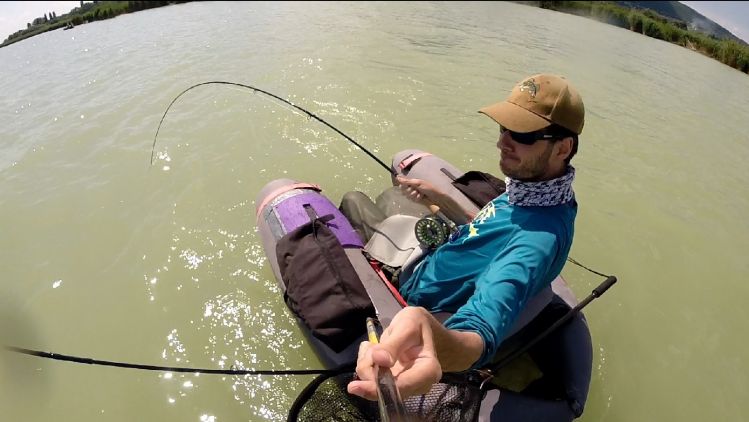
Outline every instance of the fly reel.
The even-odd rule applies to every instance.
[[[434,214],[426,216],[417,221],[415,225],[415,231],[416,239],[424,246],[431,249],[438,247],[445,243],[456,229],[455,225],[437,216],[435,212]]]

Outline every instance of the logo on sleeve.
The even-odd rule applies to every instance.
[[[487,219],[496,216],[496,210],[493,202],[490,202],[480,210],[474,218],[469,225],[469,231],[468,238],[479,236],[479,231],[480,225],[484,223]]]

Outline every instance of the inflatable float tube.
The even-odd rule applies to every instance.
[[[481,403],[479,421],[571,421],[581,415],[586,401],[592,372],[592,345],[589,328],[582,312],[527,351],[543,375],[519,392],[503,388],[489,390]],[[334,204],[322,194],[319,186],[289,179],[277,179],[264,186],[256,198],[257,225],[266,255],[281,289],[285,291],[276,255],[276,244],[283,236],[310,221],[306,208],[311,207],[318,216],[333,215],[328,223],[371,299],[381,324],[386,327],[402,306],[398,296],[372,266],[363,253],[364,244],[350,223]],[[577,304],[577,300],[562,277],[558,276],[538,301],[535,311],[521,313],[513,334],[503,342],[497,356],[509,353],[511,347],[529,341]],[[427,180],[448,194],[466,209],[478,212],[478,207],[451,183],[465,173],[441,158],[421,150],[406,150],[395,154],[392,164],[394,174]],[[302,321],[297,318],[303,331],[320,359],[328,369],[355,363],[360,342],[366,339],[366,330],[362,325],[362,335],[342,350],[336,351],[312,334]]]

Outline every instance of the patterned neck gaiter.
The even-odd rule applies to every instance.
[[[568,165],[566,174],[558,178],[541,182],[525,182],[507,177],[505,181],[510,204],[520,206],[553,206],[566,203],[572,200],[574,195],[571,185],[575,175],[575,168]]]

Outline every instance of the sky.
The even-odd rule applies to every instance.
[[[54,11],[58,16],[68,12],[73,8],[80,5],[80,1],[1,1],[0,6],[0,41],[4,40],[9,35],[21,29],[25,29],[27,24],[37,17],[41,17],[46,13]],[[724,27],[743,40],[749,43],[749,1],[683,1],[683,3]]]
[[[59,16],[68,12],[75,7],[80,6],[80,1],[2,1],[0,4],[0,42],[16,31],[23,29],[37,17],[43,17],[44,13],[54,12]]]
[[[722,26],[729,31],[749,44],[749,1],[738,1],[734,2],[728,1],[681,1],[686,5]]]

